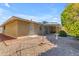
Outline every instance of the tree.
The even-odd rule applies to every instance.
[[[77,3],[72,4],[74,3],[70,4],[68,4],[68,5],[64,10],[61,15],[61,21],[62,25],[67,33],[68,34],[72,36],[79,36],[79,4]]]

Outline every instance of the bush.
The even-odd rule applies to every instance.
[[[79,35],[76,35],[75,37],[78,41],[79,39]]]
[[[59,36],[64,37],[68,36],[67,35],[67,33],[66,32],[62,30],[62,31],[59,32]]]
[[[79,34],[79,3],[73,3],[75,4],[71,3],[73,4],[69,4],[64,10],[61,15],[61,21],[62,25],[66,31],[68,35],[76,37],[79,37],[75,34]]]

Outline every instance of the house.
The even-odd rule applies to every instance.
[[[12,36],[12,37],[20,37],[20,36],[26,36],[26,35],[45,35],[45,34],[51,34],[53,33],[56,32],[56,29],[58,30],[60,28],[59,26],[60,26],[59,24],[39,23],[38,22],[35,22],[31,20],[28,20],[28,19],[23,19],[15,16],[13,16],[7,20],[6,22],[3,23],[0,27],[3,30],[1,31],[3,34],[9,35],[9,36]],[[56,28],[56,27],[58,27]],[[57,28],[58,28],[58,29]]]

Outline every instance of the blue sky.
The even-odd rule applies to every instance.
[[[61,22],[60,19],[60,15],[61,13],[67,5],[66,3],[34,3],[36,4],[32,3],[0,3],[0,24],[1,24],[7,20],[8,20],[8,18],[12,17],[10,16],[15,16],[27,19],[31,20],[29,19],[32,19],[33,21],[42,22],[42,21],[55,22],[60,23]]]

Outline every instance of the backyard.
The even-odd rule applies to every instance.
[[[49,34],[51,35],[41,36],[34,35],[32,36],[26,36],[15,38],[17,39],[13,38],[13,39],[8,37],[9,40],[5,40],[6,38],[4,40],[0,41],[0,55],[6,55],[15,56],[13,55],[20,56],[24,56],[25,54],[25,56],[29,55],[30,56],[38,56],[36,55],[43,56],[79,56],[79,41],[77,40],[73,37],[68,36],[66,37],[60,37],[59,35],[58,39],[56,39],[56,35],[54,34]],[[1,33],[0,35],[0,39],[3,35],[1,37]],[[13,40],[10,40],[11,39]]]
[[[7,4],[9,5],[13,5],[14,7],[10,9],[6,10],[8,11],[3,11],[7,9],[7,7],[2,9],[0,9],[2,14],[0,15],[1,19],[0,24],[0,55],[5,56],[79,56],[79,3],[72,3],[68,4],[68,3],[50,4],[46,3],[47,4],[24,4],[20,3],[22,4],[17,5],[19,4]],[[11,19],[10,17],[7,21],[5,19],[7,19],[9,17],[12,16]],[[12,14],[10,15],[9,15],[5,13],[10,13]],[[28,7],[31,7],[29,8],[28,9],[27,11],[27,6]],[[32,13],[31,11],[34,10],[33,12],[35,13]],[[32,7],[32,6],[36,6],[37,7]],[[53,10],[52,8],[53,5]],[[11,10],[13,9],[14,11]],[[41,9],[40,7],[41,5]],[[4,16],[5,18],[4,20]],[[5,21],[6,21],[6,22],[3,22]],[[14,10],[15,9],[17,10]],[[16,11],[18,12],[15,12]],[[23,12],[24,11],[26,12]],[[18,13],[20,14],[17,14]],[[15,15],[13,16],[12,15]],[[6,16],[7,15],[7,17]]]

